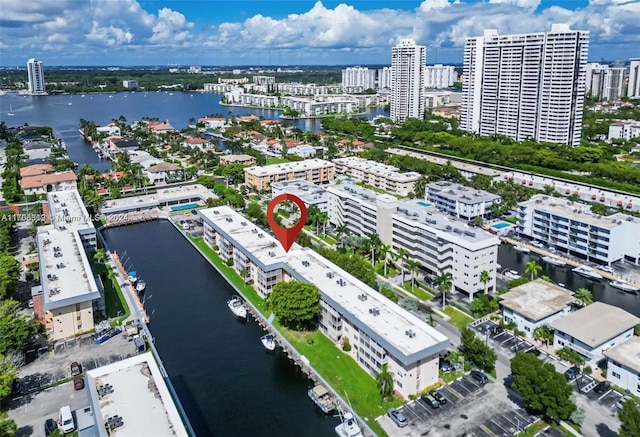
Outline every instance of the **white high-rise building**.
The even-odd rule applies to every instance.
[[[392,49],[392,79],[390,107],[390,113],[391,119],[397,122],[402,122],[409,118],[424,119],[424,70],[426,62],[426,46],[417,46],[413,39],[402,39],[399,44]]]
[[[596,63],[589,63],[586,67],[586,94],[597,99],[606,100],[616,100],[623,96],[623,91],[625,68],[616,68]]]
[[[381,89],[391,89],[392,80],[391,79],[391,67],[385,67],[383,68],[378,70],[378,88]]]
[[[30,94],[35,95],[41,95],[46,94],[46,89],[44,75],[43,65],[42,61],[38,61],[33,58],[28,60],[27,66],[28,76],[28,89]]]
[[[576,145],[580,143],[586,76],[586,65],[589,41],[589,32],[571,30],[567,24],[553,24],[550,32],[510,35],[499,35],[496,29],[485,30],[484,36],[466,39],[464,56],[464,92],[461,110],[460,128],[483,135],[503,134],[520,141],[530,138],[540,141]]]
[[[371,70],[365,67],[351,67],[342,70],[342,87],[363,87],[363,89],[375,89],[375,82],[376,70]]]
[[[640,58],[631,58],[630,61],[630,69],[629,76],[628,89],[627,96],[631,98],[636,99],[640,98]]]
[[[426,66],[424,74],[425,75],[424,84],[426,89],[442,89],[451,87],[457,79],[457,74],[455,71],[453,66],[446,66],[441,64],[437,64],[432,66]]]

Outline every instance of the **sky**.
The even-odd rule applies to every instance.
[[[24,67],[29,57],[39,59],[49,66],[242,65],[390,65],[391,47],[403,38],[414,38],[419,44],[427,46],[427,64],[442,63],[461,64],[465,38],[482,35],[484,29],[493,28],[504,34],[549,31],[552,23],[569,23],[573,29],[590,31],[589,61],[624,60],[640,56],[640,0],[385,0],[352,1],[260,0],[0,0],[0,67]]]

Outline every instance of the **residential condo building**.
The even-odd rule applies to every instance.
[[[254,166],[245,168],[245,185],[259,191],[264,190],[270,190],[272,183],[291,180],[302,179],[306,180],[315,184],[323,184],[331,182],[335,179],[335,164],[328,161],[317,159],[309,159],[307,160],[263,166]]]
[[[627,97],[634,99],[640,99],[640,58],[631,58],[630,61],[630,68],[628,80],[628,86]]]
[[[28,83],[28,88],[29,94],[34,95],[46,95],[46,86],[43,66],[43,62],[32,58],[27,61]]]
[[[499,35],[496,29],[485,30],[484,35],[467,39],[464,51],[464,81],[460,128],[482,135],[502,134],[519,141],[530,139],[547,142],[575,145],[580,143],[583,107],[585,95],[586,67],[590,32],[571,30],[567,24],[553,24],[550,32],[510,35]]]
[[[482,190],[474,189],[457,183],[453,183],[445,181],[427,183],[425,196],[426,200],[433,203],[438,210],[457,217],[472,220],[477,217],[485,217],[491,214],[491,208],[493,204],[501,202],[501,196]],[[418,197],[422,197],[421,193],[417,193]]]
[[[495,275],[497,263],[497,254],[500,241],[497,237],[479,228],[470,228],[465,224],[451,219],[422,200],[410,201],[401,201],[389,195],[381,195],[353,184],[342,184],[327,187],[329,198],[329,223],[335,226],[345,224],[352,234],[367,237],[373,233],[377,233],[385,244],[390,244],[396,251],[401,248],[408,250],[410,259],[420,262],[422,269],[434,275],[438,275],[442,272],[450,272],[454,279],[453,285],[457,289],[468,294],[472,298],[475,293],[484,290],[484,285],[480,281],[480,273],[486,270],[490,275],[490,282],[486,284],[488,290],[495,289]]]
[[[385,67],[377,70],[378,80],[378,89],[391,89],[392,83],[392,73],[391,67]]]
[[[424,74],[424,86],[428,89],[445,89],[450,87],[458,80],[457,74],[453,66],[447,66],[440,64],[430,65],[425,67]]]
[[[610,349],[604,351],[604,355],[607,359],[607,380],[626,391],[636,396],[640,396],[640,337],[635,336]]]
[[[282,194],[292,194],[300,198],[308,209],[312,205],[317,207],[320,211],[325,212],[328,210],[328,194],[324,188],[306,180],[300,180],[284,181],[271,184],[272,196],[275,197]]]
[[[62,231],[70,231],[78,233],[82,242],[84,250],[88,252],[95,251],[97,247],[97,243],[96,230],[91,217],[88,212],[77,190],[67,190],[47,193],[47,198],[49,209],[50,220],[55,229]]]
[[[394,379],[394,390],[405,397],[417,394],[438,381],[439,354],[451,344],[447,338],[429,325],[310,249],[301,247],[296,244],[286,253],[277,240],[229,207],[223,206],[198,211],[204,222],[204,239],[209,246],[216,247],[223,260],[233,260],[233,268],[238,272],[246,273],[247,279],[262,297],[268,295],[274,285],[281,281],[296,280],[313,284],[318,288],[321,298],[319,325],[321,332],[338,345],[348,342],[353,346],[348,354],[374,378],[383,364],[387,364]]]
[[[619,139],[631,140],[632,138],[636,138],[640,137],[640,121],[632,120],[617,120],[610,124],[607,138],[608,140]]]
[[[604,65],[597,63],[589,63],[586,67],[586,95],[599,100],[616,100],[624,96],[624,81],[626,72],[625,68],[612,67],[608,65]]]
[[[417,46],[413,39],[403,39],[392,50],[392,56],[391,69],[392,75],[391,79],[390,118],[396,122],[402,122],[409,118],[424,119],[424,72],[426,61],[426,46]]]
[[[336,173],[348,176],[353,179],[379,189],[404,196],[413,191],[415,183],[421,176],[418,172],[409,172],[403,173],[396,167],[357,157],[346,157],[344,158],[337,158],[332,161],[336,167]]]
[[[375,89],[376,70],[363,67],[350,67],[342,70],[342,87],[363,87],[363,89]]]

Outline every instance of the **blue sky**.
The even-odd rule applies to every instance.
[[[427,47],[427,63],[461,63],[465,37],[481,35],[484,28],[496,28],[502,34],[546,31],[555,22],[569,22],[574,29],[587,30],[591,33],[589,60],[623,60],[640,56],[640,0],[433,0],[411,1],[398,0],[340,1],[272,0],[254,1],[232,0],[0,0],[0,66],[24,65],[29,57],[39,58],[47,65],[275,65],[343,65],[386,64],[390,63],[390,49],[400,38],[411,37]]]

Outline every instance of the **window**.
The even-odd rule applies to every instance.
[[[612,371],[611,373],[613,377],[618,378],[616,379],[620,379],[621,375],[619,373],[615,372]]]

